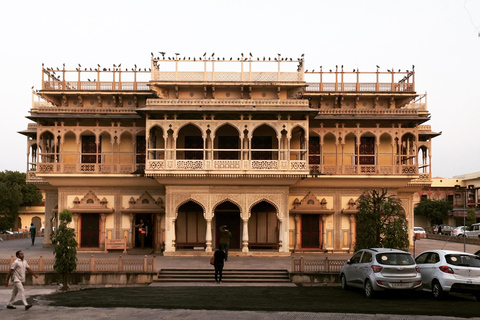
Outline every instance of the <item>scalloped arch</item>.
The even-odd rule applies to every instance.
[[[242,215],[243,209],[241,205],[237,202],[227,197],[228,198],[223,199],[219,201],[214,205],[212,207],[212,212],[215,213],[216,208],[220,205],[226,202],[229,202],[235,205],[239,208],[240,213],[240,217]]]
[[[274,202],[266,198],[262,198],[253,202],[250,205],[248,209],[248,218],[252,217],[251,216],[251,211],[253,207],[262,202],[266,202],[274,207],[276,210],[277,219],[280,219],[279,214],[279,209],[278,205]]]
[[[194,203],[199,205],[203,210],[203,214],[204,218],[206,218],[205,216],[206,212],[206,208],[205,205],[200,202],[199,201],[192,198],[188,198],[178,204],[175,209],[175,219],[179,218],[178,217],[178,211],[180,207],[189,202],[194,202]]]

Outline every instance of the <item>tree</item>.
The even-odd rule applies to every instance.
[[[380,193],[375,189],[362,195],[358,198],[357,231],[355,250],[366,248],[384,247],[391,248],[402,249],[406,250],[409,245],[406,218],[400,200],[394,196],[387,196],[387,189],[382,189]]]
[[[26,184],[26,174],[15,171],[0,172],[0,230],[8,229],[12,229],[18,216],[18,211],[21,206],[31,206],[39,204],[42,199],[42,195],[35,186]]]
[[[55,240],[57,244],[54,249],[55,260],[54,269],[56,272],[62,275],[63,285],[62,290],[68,290],[68,274],[72,272],[76,269],[76,261],[77,263],[76,252],[77,242],[75,239],[74,229],[67,226],[72,220],[72,213],[68,210],[63,210],[60,214],[59,218],[60,220],[60,224],[56,232]]]
[[[443,224],[443,219],[447,217],[449,211],[453,209],[453,205],[448,202],[444,199],[440,200],[426,199],[417,204],[414,210],[414,214],[423,216],[432,224]]]
[[[476,223],[476,215],[475,208],[469,208],[467,211],[467,216],[465,222],[468,227],[469,227],[473,224]]]

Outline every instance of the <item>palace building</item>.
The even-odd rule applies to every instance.
[[[342,67],[308,71],[305,58],[240,56],[224,58],[205,54],[199,57],[168,57],[161,52],[158,58],[152,54],[149,68],[110,66],[59,68],[42,67],[42,88],[33,93],[28,129],[20,132],[28,138],[28,183],[36,185],[45,192],[45,246],[51,245],[52,228],[58,224],[58,213],[65,209],[71,210],[80,250],[104,250],[110,239],[126,239],[128,249],[141,246],[137,227],[142,219],[146,226],[145,247],[171,255],[206,254],[219,246],[220,226],[227,225],[232,234],[230,253],[241,255],[269,254],[286,255],[293,251],[352,252],[356,234],[356,200],[366,189],[385,188],[402,200],[412,237],[414,218],[414,195],[431,183],[431,139],[439,134],[431,131],[425,96],[415,93],[415,70],[375,70],[371,72],[347,71]]]

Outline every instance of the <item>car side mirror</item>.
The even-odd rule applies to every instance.
[[[352,264],[352,262],[349,258],[347,261],[347,264]]]

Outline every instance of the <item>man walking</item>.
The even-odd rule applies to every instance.
[[[36,228],[32,222],[31,225],[31,226],[29,230],[30,231],[30,235],[32,244],[33,247],[35,241],[36,233]]]
[[[230,241],[232,237],[232,233],[228,230],[227,225],[224,225],[220,227],[220,230],[221,234],[219,244],[219,249],[224,251],[225,253],[225,261],[227,261],[228,257],[228,253]]]
[[[16,254],[17,259],[13,263],[8,274],[5,282],[5,286],[7,287],[11,276],[13,280],[13,288],[11,298],[7,306],[8,309],[17,309],[13,304],[15,298],[18,293],[20,294],[20,297],[24,305],[26,310],[30,309],[33,305],[28,304],[26,300],[23,285],[25,281],[25,272],[26,270],[36,278],[38,277],[30,268],[26,260],[24,260],[24,255],[22,251],[17,251]]]
[[[147,229],[146,231],[146,227],[143,221],[144,220],[140,220],[140,223],[137,225],[134,226],[138,227],[138,234],[141,246],[141,249],[144,249],[145,240]]]

